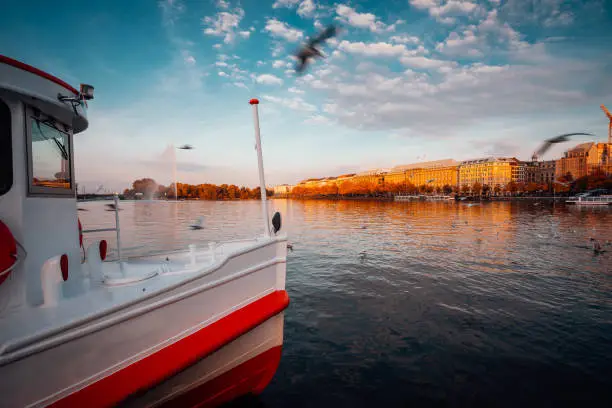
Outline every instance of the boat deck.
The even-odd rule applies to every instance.
[[[102,270],[107,282],[97,279],[91,279],[84,273],[78,290],[64,291],[64,297],[54,307],[26,307],[13,310],[5,309],[0,319],[0,361],[3,355],[45,336],[51,335],[66,328],[99,318],[123,308],[160,294],[192,280],[206,276],[219,268],[230,258],[284,239],[278,236],[269,240],[263,238],[258,239],[235,241],[221,243],[216,247],[214,261],[210,249],[196,249],[195,254],[196,263],[192,264],[190,251],[180,251],[145,257],[141,257],[122,262],[123,265],[116,261],[101,263]],[[117,279],[143,276],[152,275],[149,279],[121,282],[117,282]]]

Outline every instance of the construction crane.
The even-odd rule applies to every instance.
[[[608,118],[609,120],[608,139],[608,143],[611,144],[612,144],[612,115],[608,109],[602,104],[601,103],[601,108]]]

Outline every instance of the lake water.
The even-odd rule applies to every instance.
[[[295,250],[288,255],[287,288],[292,302],[286,313],[284,354],[276,376],[262,395],[233,405],[266,407],[467,406],[612,406],[612,245],[605,246],[605,241],[612,241],[612,208],[578,208],[551,203],[495,202],[469,206],[462,203],[273,200],[270,206],[283,213],[283,228]],[[247,237],[262,231],[259,201],[226,202],[121,202],[122,242],[129,256],[183,248],[192,242]],[[79,215],[86,229],[114,225],[114,212],[105,212],[103,203],[79,203]],[[608,251],[597,256],[589,248],[589,237],[596,237]],[[205,229],[192,232],[187,226],[200,215],[205,217]],[[101,234],[113,247],[112,233]]]

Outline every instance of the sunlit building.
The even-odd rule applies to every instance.
[[[483,185],[487,185],[491,187],[498,186],[502,188],[511,182],[520,182],[525,180],[526,166],[521,164],[516,158],[489,157],[478,159],[462,161],[459,167],[459,183],[460,187],[466,186],[471,187],[476,183]]]
[[[390,169],[384,176],[385,183],[390,183],[404,185],[412,184],[416,186],[427,185],[435,188],[447,186],[456,187],[458,179],[458,162],[451,159],[440,160],[403,165],[396,166]]]
[[[557,179],[567,176],[571,176],[571,179],[576,179],[587,175],[587,160],[591,147],[595,144],[592,142],[588,142],[580,144],[565,152],[564,156],[557,161],[555,174]]]
[[[290,193],[293,186],[291,186],[287,184],[281,184],[283,185],[278,185],[273,187],[274,195],[277,196],[282,196],[286,195]]]
[[[352,181],[359,183],[360,182],[364,182],[378,184],[384,184],[384,177],[387,173],[387,169],[372,169],[355,174],[352,178]]]
[[[555,174],[556,178],[565,177],[569,175],[574,180],[588,175],[597,174],[604,174],[608,175],[612,174],[612,164],[610,158],[610,152],[612,148],[612,144],[606,143],[600,143],[588,142],[577,145],[573,148],[566,151],[563,157],[556,161],[556,170]]]
[[[612,150],[612,144],[606,143],[594,143],[589,150],[587,158],[587,174],[591,175],[594,174],[603,174],[608,175],[612,174],[612,164],[610,155]]]

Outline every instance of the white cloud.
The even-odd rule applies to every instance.
[[[226,73],[222,71],[218,71],[218,76],[223,77],[228,77],[230,76]]]
[[[339,3],[336,8],[336,13],[339,19],[352,26],[355,27],[368,29],[373,32],[379,32],[385,29],[386,25],[380,21],[378,19],[373,13],[360,13],[348,6]]]
[[[402,35],[392,36],[390,37],[390,41],[400,44],[417,44],[421,43],[419,38],[415,36],[411,36],[403,34]]]
[[[301,0],[276,0],[273,5],[272,7],[275,8],[279,8],[283,7],[285,8],[289,8],[293,7],[298,4]]]
[[[167,0],[161,1],[158,4],[162,11],[162,18],[163,24],[167,27],[172,27],[176,22],[180,16],[185,10],[185,6],[180,1],[174,0]]]
[[[346,52],[354,54],[359,54],[371,57],[398,57],[404,55],[407,51],[406,47],[402,44],[392,44],[381,42],[375,43],[351,42],[344,40],[339,43],[339,49]]]
[[[217,2],[217,6],[220,8],[224,9],[228,9],[229,8],[229,4],[227,0],[218,0]]]
[[[280,78],[274,75],[268,74],[262,74],[256,77],[256,82],[258,83],[270,85],[282,85],[284,81]]]
[[[285,23],[280,21],[276,19],[268,19],[266,23],[265,30],[269,32],[272,36],[276,37],[283,38],[288,41],[292,42],[296,42],[303,38],[303,34],[301,31],[291,27]]]
[[[214,43],[213,48],[218,49],[220,49],[222,46],[222,44],[217,43],[219,44],[215,44]]]
[[[251,33],[250,31],[241,31],[240,30],[239,35],[244,38],[249,38]]]
[[[226,67],[229,65],[226,62],[222,61],[218,61],[214,63],[216,64],[214,65],[221,67]]]
[[[313,0],[303,0],[300,4],[296,13],[302,17],[312,17],[317,8],[317,6],[314,2]]]
[[[234,82],[233,85],[240,88],[247,89],[247,90],[249,89],[244,83],[240,82]]]
[[[268,95],[263,95],[263,99],[273,103],[279,104],[284,106],[293,110],[309,112],[313,112],[317,110],[315,106],[309,103],[305,102],[302,98],[298,96],[290,98],[285,98]]]
[[[527,23],[549,27],[561,27],[571,25],[577,18],[586,21],[591,20],[603,10],[596,11],[597,5],[606,2],[592,1],[568,0],[532,0],[528,2],[523,0],[506,0],[500,10],[504,16],[512,22],[523,24]],[[587,14],[583,14],[586,10]]]
[[[237,31],[239,31],[239,26],[240,22],[244,16],[244,9],[238,7],[232,11],[234,12],[224,11],[217,13],[215,17],[205,17],[202,22],[208,27],[204,29],[204,34],[223,37],[224,44],[230,43],[234,41]]]
[[[477,5],[469,1],[463,1],[449,0],[446,4],[436,7],[430,8],[429,11],[430,15],[437,17],[442,17],[450,15],[462,15],[469,14],[475,11],[478,7]]]
[[[481,63],[462,66],[455,62],[419,56],[401,56],[401,60],[406,66],[414,68],[401,73],[392,72],[384,62],[380,62],[377,69],[352,70],[350,75],[337,74],[300,80],[301,85],[310,87],[309,93],[319,93],[327,100],[322,110],[333,119],[349,127],[359,129],[402,129],[403,133],[421,135],[434,138],[451,137],[470,127],[501,117],[539,112],[554,115],[560,115],[571,106],[582,106],[586,103],[592,103],[607,91],[590,87],[605,77],[605,64],[595,65],[579,60],[563,59],[549,55],[544,47],[533,47],[540,57],[523,65],[488,65]],[[590,89],[598,95],[588,95],[586,89]],[[522,48],[514,51],[520,55],[526,50]],[[581,78],[578,84],[575,78]]]
[[[303,121],[304,123],[309,124],[326,124],[331,123],[330,119],[328,117],[318,114],[313,114]]]
[[[438,69],[444,67],[449,67],[457,65],[454,61],[444,61],[435,59],[431,59],[423,56],[403,56],[400,60],[403,64],[409,67],[428,70],[431,69]]]
[[[410,0],[409,2],[412,7],[423,10],[427,10],[430,16],[434,17],[438,21],[446,24],[450,24],[456,22],[453,17],[477,14],[482,13],[483,9],[477,4],[469,0],[449,0],[445,1],[439,0]]]
[[[196,64],[196,60],[194,56],[189,53],[188,51],[184,50],[182,52],[184,63],[192,66]]]
[[[273,62],[272,65],[273,68],[281,68],[286,66],[286,65],[285,61],[281,60],[277,60]]]
[[[299,94],[304,94],[304,91],[300,89],[294,87],[290,87],[288,90],[289,92]]]

